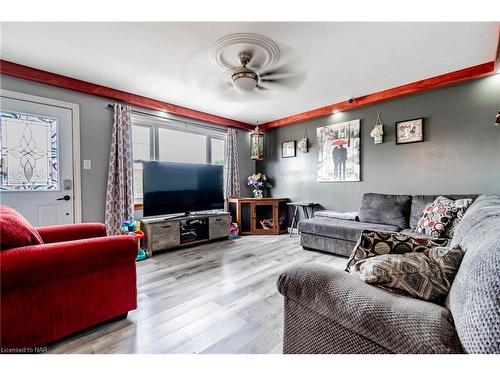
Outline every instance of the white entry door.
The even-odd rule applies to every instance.
[[[30,221],[33,226],[43,226],[80,222],[79,187],[79,145],[74,142],[79,142],[78,105],[2,90],[0,100],[0,140],[1,148],[0,203],[14,208]]]

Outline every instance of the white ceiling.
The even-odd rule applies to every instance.
[[[184,106],[248,123],[265,122],[407,83],[494,60],[498,41],[498,23],[216,23],[1,23],[1,58],[6,60]],[[242,32],[258,33],[274,40],[282,51],[282,61],[291,62],[306,74],[301,86],[292,90],[278,89],[247,97],[228,95],[221,97],[214,89],[214,84],[224,79],[222,69],[216,63],[211,51],[214,42],[224,35]],[[208,85],[192,84],[190,78],[199,76],[207,75]]]

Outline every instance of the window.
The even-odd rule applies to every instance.
[[[205,135],[194,134],[190,133],[162,128],[160,128],[158,133],[159,147],[159,160],[162,161],[181,162],[203,164],[207,163],[206,139]]]
[[[152,154],[152,129],[150,126],[138,125],[132,125],[132,132],[133,157],[134,161],[133,175],[134,189],[134,200],[135,204],[142,204],[143,200],[142,171],[142,160],[151,160]]]
[[[225,132],[216,131],[195,125],[181,126],[170,120],[154,119],[137,115],[132,118],[132,136],[134,167],[134,201],[136,205],[141,205],[143,201],[142,168],[142,161],[152,160],[204,164],[224,165]]]
[[[213,138],[209,141],[211,141],[211,164],[222,165],[224,165],[224,157],[225,141],[221,139]]]
[[[133,151],[134,160],[151,160],[151,128],[146,126],[133,126],[132,129]]]

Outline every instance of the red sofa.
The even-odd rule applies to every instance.
[[[17,220],[24,220],[15,217],[15,211],[3,205],[0,210],[2,230],[2,248],[0,252],[1,298],[0,310],[1,330],[0,344],[2,348],[22,348],[42,346],[97,324],[120,317],[126,317],[127,313],[137,307],[136,274],[135,258],[137,254],[137,244],[131,236],[106,236],[106,229],[104,225],[91,223],[55,226],[32,229],[39,234],[40,239],[33,235],[32,245],[27,245],[21,240],[25,246],[9,248],[13,245],[5,246],[9,224],[13,222],[19,227]],[[23,233],[21,229],[14,234]]]

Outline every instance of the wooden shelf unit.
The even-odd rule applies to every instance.
[[[286,204],[289,200],[286,198],[264,198],[260,199],[252,198],[236,198],[228,200],[229,206],[229,210],[233,218],[237,223],[240,229],[240,234],[245,235],[277,235],[287,232],[288,220],[288,209]],[[273,227],[265,230],[261,222],[264,219],[273,219]]]

